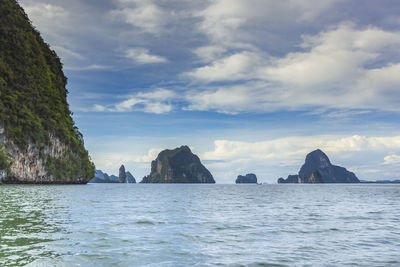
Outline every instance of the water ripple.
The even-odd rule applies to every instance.
[[[276,185],[254,186],[218,185],[98,185],[80,186],[0,186],[0,266],[75,266],[81,264],[85,266],[232,266],[344,266],[398,266],[400,262],[400,210],[397,205],[400,201],[400,186],[394,185]]]

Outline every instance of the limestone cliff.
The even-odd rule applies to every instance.
[[[126,172],[125,169],[124,165],[121,165],[120,169],[119,170],[119,183],[136,183],[136,181],[132,174],[130,172]]]
[[[39,32],[35,30],[24,11],[15,0],[1,0],[0,5],[0,183],[87,183],[94,173],[94,165],[90,161],[88,153],[85,149],[82,135],[74,124],[67,101],[66,78],[62,70],[62,65],[57,55],[42,39]]]
[[[147,176],[143,178],[142,183],[215,183],[215,180],[211,174],[200,161],[199,157],[192,153],[188,146],[182,146],[173,150],[165,150],[159,153],[158,157],[151,163],[151,173]]]
[[[326,154],[319,149],[318,149],[306,155],[306,159],[300,170],[298,175],[289,175],[287,179],[279,178],[277,183],[358,183],[360,182],[354,173],[349,171],[342,167],[331,164],[329,159]]]

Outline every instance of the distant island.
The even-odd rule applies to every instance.
[[[151,164],[151,172],[147,177],[146,175],[140,183],[215,183],[213,176],[211,174],[201,162],[198,156],[192,153],[188,146],[182,146],[172,150],[165,150],[159,153],[156,159]]]
[[[136,179],[134,177],[129,171],[125,171],[125,168],[123,164],[119,169],[119,176],[111,175],[110,176],[106,173],[104,173],[100,170],[96,170],[95,175],[95,177],[90,180],[89,183],[136,183]]]
[[[278,179],[278,183],[282,184],[283,183],[360,183],[359,179],[357,178],[355,174],[342,167],[338,166],[332,165],[329,159],[326,154],[319,149],[313,151],[306,156],[305,162],[301,168],[298,175],[289,175],[287,179],[281,178]]]
[[[85,184],[93,177],[95,170],[94,164],[90,160],[88,153],[84,146],[83,137],[73,121],[67,100],[67,79],[63,72],[62,64],[58,56],[42,38],[40,34],[32,25],[28,17],[16,0],[1,0],[0,5],[0,115],[0,183],[30,184]]]
[[[251,173],[249,173],[244,176],[240,175],[238,176],[235,182],[237,184],[257,184],[257,178],[255,174]]]
[[[384,184],[397,184],[399,183],[400,185],[400,180],[378,180],[374,181],[360,180],[361,183],[367,183],[371,184],[369,183]]]

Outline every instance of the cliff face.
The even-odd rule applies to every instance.
[[[314,170],[316,171],[312,171],[309,175],[307,179],[307,183],[323,183],[323,180],[321,175],[318,170]]]
[[[278,183],[359,183],[360,181],[353,172],[348,172],[345,168],[338,166],[332,165],[329,159],[325,153],[318,149],[308,154],[306,158],[305,162],[301,168],[298,175],[289,175],[286,180],[282,178],[278,179]]]
[[[309,183],[309,177],[312,172],[317,171],[321,177],[321,182],[326,183],[359,183],[359,181],[355,174],[346,170],[345,168],[333,165],[331,163],[329,159],[325,153],[318,149],[308,154],[304,164],[301,168],[299,172],[299,183]]]
[[[129,183],[136,183],[136,180],[132,174],[128,171],[126,173],[126,182]]]
[[[124,165],[121,165],[120,169],[119,170],[119,183],[126,183],[126,174]]]
[[[94,165],[90,162],[88,154],[84,147],[83,138],[74,123],[67,101],[66,78],[63,73],[61,61],[53,50],[44,42],[39,33],[34,29],[25,13],[15,0],[1,0],[0,5],[0,183],[87,183],[94,173]]]
[[[143,178],[142,183],[216,183],[210,172],[202,164],[197,156],[193,154],[188,146],[182,146],[173,150],[165,150],[159,153],[158,157],[151,163],[151,173],[147,176]]]
[[[136,183],[136,181],[132,174],[130,172],[126,172],[125,169],[124,165],[121,165],[120,169],[119,170],[119,183]]]
[[[246,174],[245,176],[239,175],[236,180],[236,184],[248,183],[252,183],[256,184],[257,182],[257,178],[255,174],[249,173],[251,174]]]
[[[4,137],[1,143],[6,149],[9,158],[12,163],[8,170],[6,170],[7,174],[1,180],[2,183],[84,183],[88,181],[83,177],[58,177],[54,175],[49,175],[49,159],[62,159],[69,148],[65,144],[61,143],[59,139],[53,136],[49,136],[49,144],[44,147],[39,149],[36,144],[30,143],[28,145],[25,149],[21,149],[17,146],[16,146],[12,140],[8,140],[6,136],[2,136]]]

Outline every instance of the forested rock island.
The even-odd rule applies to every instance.
[[[305,162],[301,168],[298,175],[289,175],[287,179],[281,178],[278,179],[278,183],[360,183],[359,179],[357,178],[355,174],[340,166],[332,165],[329,159],[326,154],[319,149],[317,149],[306,156]]]
[[[151,172],[148,176],[144,177],[141,183],[215,183],[214,178],[201,162],[198,156],[192,153],[188,146],[182,146],[172,150],[165,150],[159,153],[156,159],[151,164]]]

